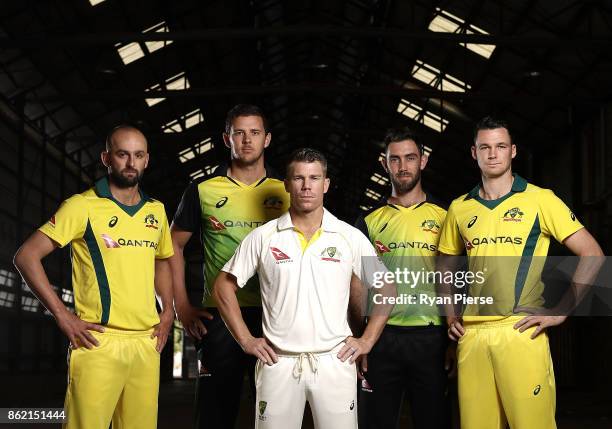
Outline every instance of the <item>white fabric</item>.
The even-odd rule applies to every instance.
[[[293,356],[281,355],[278,363],[270,366],[258,361],[255,374],[257,392],[255,408],[256,429],[297,429],[301,428],[306,400],[312,411],[316,429],[354,429],[358,428],[357,407],[357,381],[355,364],[340,361],[336,356],[340,346],[330,353],[318,354],[306,353]],[[300,367],[299,375],[294,373],[296,366]]]
[[[243,287],[251,276],[258,272],[262,299],[264,336],[282,353],[304,353],[329,351],[351,334],[347,319],[351,275],[371,280],[374,271],[386,271],[369,240],[357,229],[339,220],[325,209],[322,224],[322,232],[319,238],[309,245],[303,254],[297,233],[294,229],[289,212],[278,218],[254,230],[246,236],[222,270],[235,276],[239,286]]]

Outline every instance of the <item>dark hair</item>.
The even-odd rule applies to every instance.
[[[286,176],[290,175],[289,174],[289,168],[292,163],[297,162],[304,162],[309,163],[316,162],[320,162],[323,168],[324,175],[326,176],[327,172],[327,160],[323,153],[315,149],[309,148],[301,148],[293,151],[290,155],[287,161],[286,168]]]
[[[512,135],[507,121],[503,119],[491,116],[486,116],[476,123],[474,129],[474,133],[473,144],[475,144],[478,133],[481,130],[491,130],[495,129],[502,128],[506,129],[510,137],[510,140],[512,144]]]
[[[233,120],[241,116],[258,116],[262,119],[264,131],[267,135],[268,131],[268,124],[267,119],[263,111],[259,106],[247,104],[238,104],[228,111],[226,118],[225,125],[225,133],[229,134],[231,129]]]
[[[121,130],[128,130],[135,131],[141,134],[145,137],[145,142],[147,142],[146,137],[142,131],[137,127],[133,125],[125,123],[126,124],[120,124],[112,128],[108,133],[105,140],[105,148],[107,152],[110,151],[112,144],[112,140],[115,133]]]
[[[419,149],[421,156],[424,152],[424,146],[420,143],[419,138],[409,127],[403,127],[401,128],[392,128],[387,130],[383,141],[386,152],[390,144],[406,140],[413,140]]]

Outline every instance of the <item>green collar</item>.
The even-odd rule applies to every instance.
[[[150,198],[139,188],[139,192],[141,199],[139,203],[131,206],[123,204],[115,199],[112,194],[109,186],[108,177],[103,177],[96,182],[94,188],[97,195],[101,198],[105,198],[109,199],[115,203],[130,216],[134,216],[144,205]]]
[[[493,200],[486,200],[480,197],[479,192],[481,187],[481,183],[474,187],[466,196],[464,200],[474,199],[478,201],[490,209],[493,209],[515,193],[522,192],[526,190],[528,182],[523,178],[517,174],[513,173],[514,180],[512,186],[511,191],[507,194],[497,199]]]

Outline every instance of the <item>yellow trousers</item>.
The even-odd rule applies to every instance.
[[[62,427],[70,429],[108,429],[111,422],[113,429],[155,429],[157,424],[160,355],[155,349],[157,338],[150,338],[152,331],[125,331],[106,328],[105,333],[91,332],[99,342],[99,346],[91,349],[80,348],[69,351],[69,376],[65,404],[67,422]]]
[[[512,429],[556,429],[555,410],[556,403],[554,374],[547,335],[543,333],[533,340],[530,338],[535,326],[521,333],[512,326],[524,316],[513,316],[497,321],[465,323],[466,332],[459,340],[458,351],[458,379],[459,401],[462,429],[504,429],[507,421]]]

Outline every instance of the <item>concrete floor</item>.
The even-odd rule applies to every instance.
[[[586,390],[559,389],[557,401],[557,413],[558,429],[612,429],[612,392],[590,392]],[[10,376],[4,375],[0,384],[0,407],[62,407],[66,377],[60,375],[32,375]],[[160,390],[159,409],[159,429],[191,428],[192,410],[194,387],[194,380],[173,380],[162,383]],[[252,428],[253,416],[253,400],[248,389],[244,389],[246,393],[239,416],[238,429]],[[407,409],[401,420],[401,429],[411,429],[408,411]],[[303,428],[308,429],[312,428],[312,421],[307,412],[304,421]],[[60,425],[31,425],[26,426],[31,429],[37,428],[50,429]],[[14,425],[0,425],[0,428],[14,428]]]

